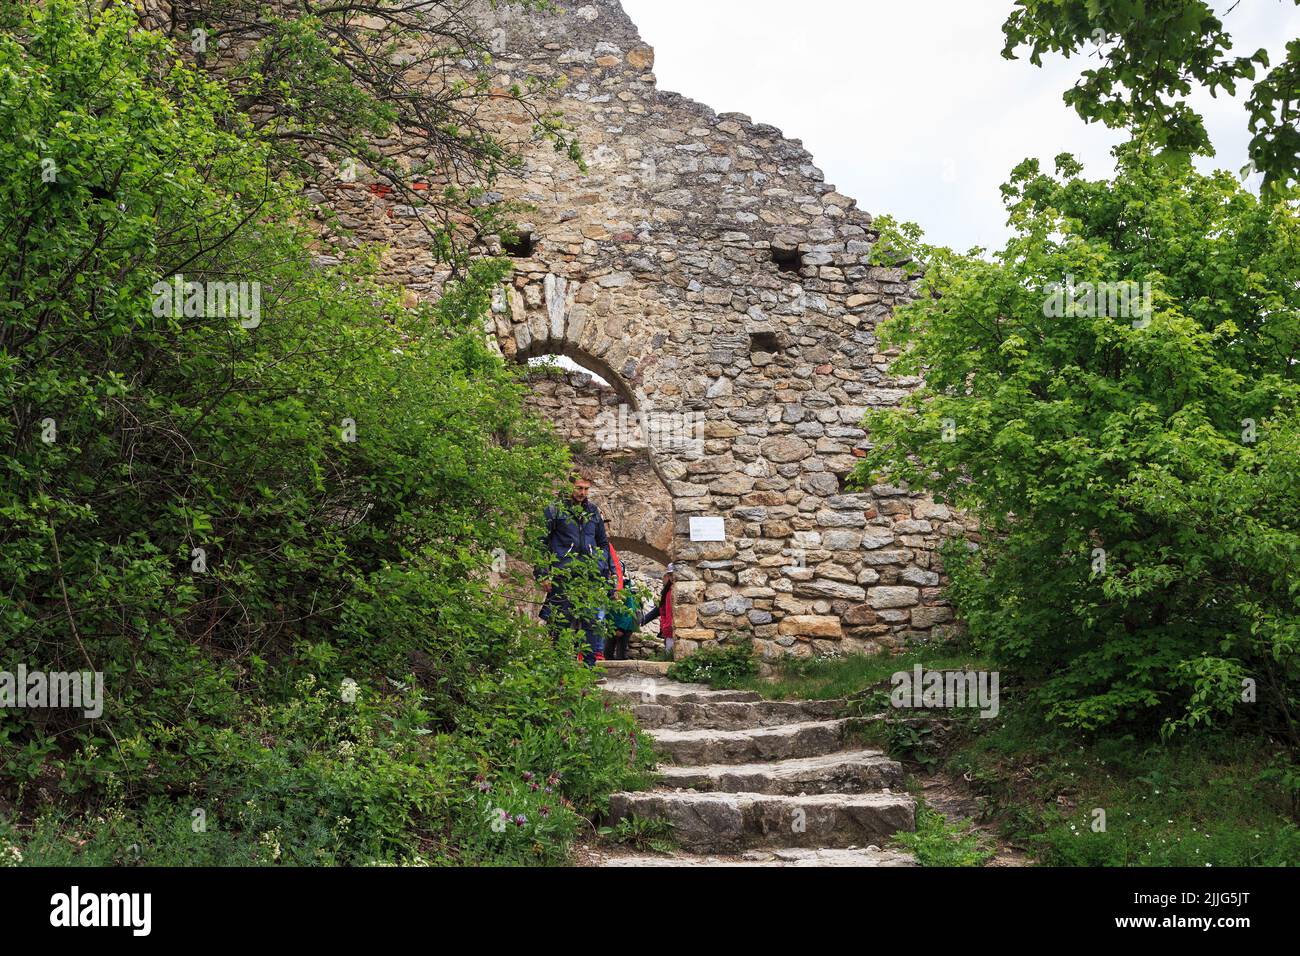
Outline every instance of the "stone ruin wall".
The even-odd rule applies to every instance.
[[[552,16],[484,6],[500,87],[533,76],[566,81],[555,102],[575,131],[590,168],[586,175],[545,144],[530,148],[523,173],[484,198],[523,200],[535,207],[525,226],[535,242],[494,306],[489,329],[508,360],[563,353],[606,378],[615,388],[597,401],[701,424],[701,447],[654,446],[645,460],[666,491],[671,526],[619,516],[623,504],[600,479],[592,497],[615,524],[640,527],[680,568],[676,610],[679,656],[736,632],[748,632],[763,657],[880,651],[952,628],[937,549],[946,535],[971,534],[973,523],[921,495],[884,484],[850,494],[844,480],[869,442],[860,424],[867,408],[895,405],[917,381],[890,377],[874,329],[910,292],[902,271],[870,265],[872,218],[827,183],[800,142],[740,114],[722,113],[655,86],[652,52],[616,0],[591,0]],[[430,258],[418,211],[365,186],[364,176],[348,189],[323,185],[315,197],[330,204],[359,237],[387,245],[386,271],[411,303],[435,297],[446,276]],[[536,407],[553,414],[564,401],[588,402],[573,384],[536,393]],[[691,541],[691,517],[723,516],[726,541]]]

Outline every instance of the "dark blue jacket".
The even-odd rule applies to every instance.
[[[544,510],[545,530],[542,547],[555,557],[553,568],[562,569],[576,556],[595,556],[601,573],[608,577],[612,575],[612,564],[609,554],[609,543],[604,522],[597,508],[588,501],[581,508],[582,516],[578,521],[571,514],[579,509],[571,502],[549,506]]]

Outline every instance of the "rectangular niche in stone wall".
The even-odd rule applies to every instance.
[[[778,334],[770,331],[750,332],[750,353],[759,352],[776,353],[781,350]]]
[[[799,273],[803,265],[802,256],[797,248],[784,248],[773,245],[771,249],[772,258],[781,272]]]
[[[521,230],[514,238],[502,237],[502,249],[505,254],[513,258],[522,259],[531,258],[534,254],[536,243],[535,235],[529,230]]]

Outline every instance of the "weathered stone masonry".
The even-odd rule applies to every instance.
[[[654,448],[649,462],[671,499],[652,508],[672,524],[615,516],[599,482],[594,497],[615,524],[631,528],[680,567],[676,617],[681,654],[735,631],[750,632],[764,656],[876,651],[950,626],[937,552],[943,536],[971,531],[965,520],[922,496],[888,485],[848,494],[843,483],[868,440],[860,424],[867,408],[894,405],[916,381],[889,378],[874,328],[910,292],[904,274],[869,264],[871,217],[827,183],[799,142],[740,114],[721,113],[655,86],[652,53],[616,0],[594,0],[553,16],[485,8],[501,86],[531,75],[566,81],[556,103],[575,130],[590,167],[586,175],[544,144],[532,151],[522,179],[499,187],[503,196],[532,203],[531,248],[493,310],[492,329],[505,357],[521,361],[542,354],[565,354],[609,379],[621,401],[644,413],[703,416],[703,449]],[[388,271],[413,299],[435,296],[443,277],[431,263],[413,210],[358,188],[341,207],[346,223],[389,244]],[[689,518],[708,514],[725,518],[725,542],[691,542]],[[559,417],[558,386],[536,400]]]

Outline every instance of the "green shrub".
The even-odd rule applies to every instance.
[[[672,824],[663,819],[626,817],[621,819],[613,827],[603,827],[598,831],[602,837],[614,843],[629,846],[642,851],[649,850],[659,853],[669,854],[678,849],[672,837],[673,829]]]
[[[914,255],[926,267],[917,298],[887,323],[882,340],[905,349],[895,371],[925,374],[925,384],[897,409],[871,412],[866,419],[875,444],[857,472],[858,479],[905,481],[977,516],[983,528],[978,549],[955,543],[944,554],[952,600],[968,624],[974,648],[1031,686],[1030,704],[1063,725],[1084,729],[1128,725],[1148,734],[1239,722],[1300,743],[1300,506],[1300,376],[1295,358],[1300,352],[1300,216],[1293,201],[1261,201],[1227,173],[1208,175],[1161,162],[1131,144],[1118,150],[1119,170],[1114,181],[1086,181],[1070,156],[1058,157],[1056,177],[1040,173],[1035,161],[1020,165],[1004,190],[1016,235],[991,258],[923,246],[914,229],[884,223],[879,251],[895,263]],[[1150,284],[1150,310],[1084,284]]]
[[[916,831],[895,834],[894,842],[914,854],[919,865],[930,867],[981,867],[993,856],[993,852],[986,847],[978,835],[957,824],[949,823],[944,815],[918,800],[916,815]]]
[[[706,645],[689,656],[670,665],[667,675],[670,679],[685,682],[704,683],[714,687],[726,687],[735,686],[758,671],[752,647],[749,643]]]
[[[514,581],[489,582],[495,551],[531,556],[520,536],[568,465],[564,447],[523,412],[523,385],[483,338],[482,319],[508,266],[497,260],[470,262],[434,305],[408,311],[377,279],[373,253],[328,249],[338,264],[323,264],[300,183],[271,163],[272,149],[219,83],[188,67],[162,35],[142,29],[128,5],[24,4],[19,26],[0,34],[0,386],[10,411],[0,422],[0,652],[32,669],[103,671],[106,699],[102,719],[85,721],[78,711],[7,710],[0,728],[0,803],[28,860],[269,863],[554,862],[584,815],[597,812],[607,793],[637,779],[654,758],[625,712],[605,708],[569,646],[552,647],[505,596]],[[178,274],[195,283],[258,282],[259,314],[166,307]],[[477,777],[492,784],[492,805],[528,820],[496,833]],[[83,835],[71,853],[55,831],[71,827]],[[207,829],[190,831],[192,811],[204,810]]]

